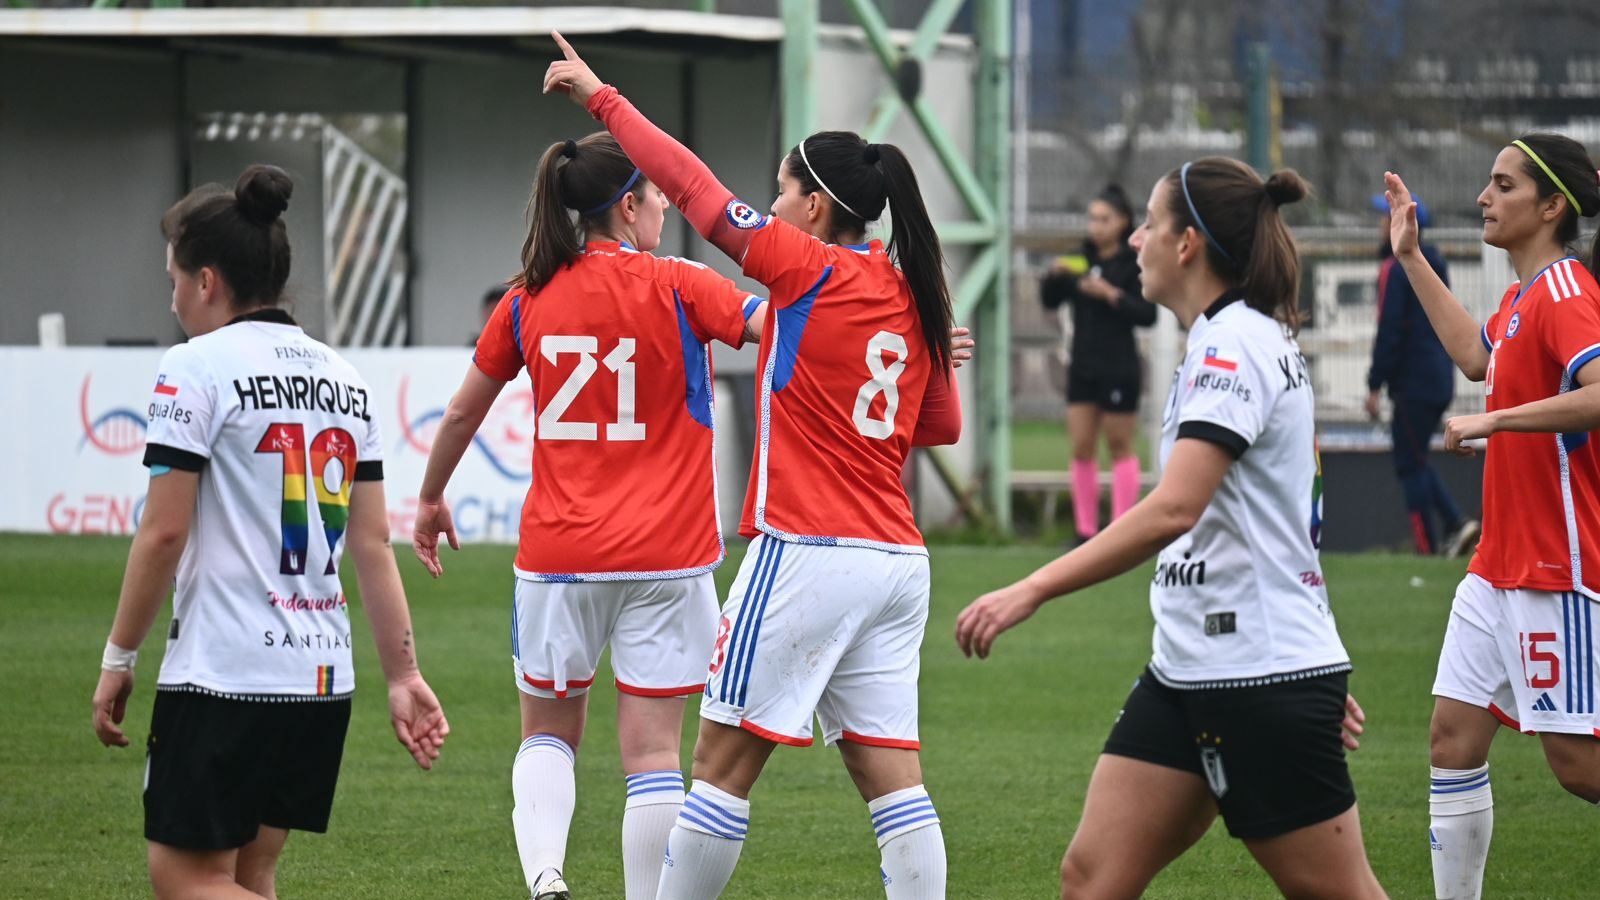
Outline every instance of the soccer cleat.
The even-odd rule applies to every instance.
[[[1474,519],[1465,519],[1460,524],[1447,538],[1443,548],[1443,555],[1448,558],[1456,558],[1475,546],[1477,540],[1481,533],[1481,525],[1479,521]]]
[[[571,894],[560,872],[552,868],[548,868],[540,875],[533,888],[532,900],[571,900]]]

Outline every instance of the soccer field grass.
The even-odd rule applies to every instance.
[[[1057,863],[1079,813],[1090,770],[1109,726],[1149,651],[1148,566],[1104,587],[1053,604],[1001,642],[988,662],[963,659],[951,639],[955,614],[976,594],[1025,573],[1052,555],[1044,547],[933,547],[934,604],[923,654],[921,731],[927,784],[940,813],[948,849],[951,897],[1037,898],[1057,895]],[[330,834],[293,836],[278,882],[285,898],[525,898],[510,827],[509,768],[520,738],[509,658],[510,547],[473,547],[446,557],[445,579],[431,583],[404,547],[401,563],[413,609],[424,671],[444,702],[453,730],[436,771],[420,773],[393,740],[370,634],[357,616],[358,693]],[[147,897],[140,800],[142,756],[166,613],[148,641],[126,727],[135,745],[125,751],[102,748],[91,733],[89,705],[127,551],[126,539],[0,535],[0,570],[6,626],[0,630],[0,676],[8,692],[0,762],[0,897]],[[1431,897],[1426,811],[1429,690],[1451,593],[1463,563],[1394,556],[1330,556],[1324,563],[1340,628],[1357,665],[1351,686],[1369,713],[1369,734],[1352,762],[1369,853],[1379,877],[1395,897]],[[727,898],[882,897],[869,817],[831,749],[779,749],[753,796],[751,835]],[[1502,732],[1493,755],[1497,828],[1484,892],[1489,898],[1590,896],[1586,871],[1595,845],[1596,811],[1561,791],[1546,769],[1536,740]],[[578,757],[578,808],[572,829],[566,872],[579,900],[622,897],[619,842],[623,789],[615,740],[613,689],[595,690],[588,734]],[[1170,898],[1271,897],[1271,883],[1219,826],[1153,883],[1148,896]],[[717,582],[731,582],[742,550],[735,547]],[[280,760],[282,778],[296,777],[293,757]],[[693,717],[686,726],[685,764],[692,741]]]

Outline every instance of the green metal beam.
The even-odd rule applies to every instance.
[[[990,293],[995,277],[999,270],[999,262],[993,243],[977,252],[968,263],[966,268],[952,295],[952,304],[956,321],[967,320]]]
[[[121,0],[94,0],[91,4],[90,8],[95,9],[103,9],[116,8],[121,6]]]
[[[992,219],[997,234],[987,250],[994,255],[996,270],[984,301],[980,304],[974,330],[979,343],[978,372],[982,442],[980,448],[981,471],[985,472],[989,508],[1000,531],[1011,532],[1011,328],[1010,315],[1012,282],[1011,207],[1012,161],[1012,5],[1010,0],[976,0],[975,36],[979,53],[978,81],[976,95],[975,160],[978,180],[997,213]]]
[[[782,0],[781,9],[784,27],[784,35],[780,49],[781,95],[783,103],[780,153],[787,152],[815,130],[816,91],[813,77],[818,48],[818,31],[819,13],[818,0]]]
[[[990,199],[990,195],[959,148],[938,120],[932,107],[925,97],[919,96],[911,105],[912,115],[976,219],[986,224],[993,224],[996,220],[996,206]],[[980,76],[978,98],[981,102],[985,87]]]
[[[883,20],[872,0],[850,0],[850,6],[860,20],[869,42],[889,77],[891,83],[880,95],[862,135],[869,142],[881,141],[892,126],[903,105],[895,81],[898,67],[903,60],[926,61],[937,47],[939,40],[959,12],[966,0],[935,0],[924,16],[910,44],[902,54],[894,48],[887,23]]]
[[[934,226],[942,244],[958,245],[977,244],[985,244],[993,241],[996,236],[996,229],[991,225],[973,221],[940,222]]]

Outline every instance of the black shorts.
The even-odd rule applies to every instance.
[[[1351,808],[1356,801],[1340,735],[1349,673],[1340,673],[1263,686],[1181,691],[1164,685],[1147,669],[1136,683],[1106,743],[1104,752],[1193,773],[1207,780],[1231,836],[1242,839],[1270,838],[1333,818]]]
[[[1140,374],[1137,369],[1125,372],[1083,371],[1075,365],[1068,368],[1066,395],[1068,404],[1090,403],[1107,412],[1120,413],[1135,413],[1138,408],[1142,384]]]
[[[222,698],[210,694],[169,689],[157,691],[148,743],[145,793],[145,837],[151,841],[188,850],[225,850],[239,848],[255,839],[260,825],[321,833],[327,830],[351,709],[350,697],[332,700],[273,702]]]

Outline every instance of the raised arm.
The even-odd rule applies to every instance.
[[[587,109],[613,135],[644,176],[663,191],[699,234],[734,260],[742,263],[751,234],[748,217],[760,214],[743,206],[694,153],[649,121],[612,86],[603,84],[560,33],[552,34],[565,58],[550,64],[544,80],[542,91],[566,93],[574,102]]]
[[[1460,370],[1472,381],[1484,381],[1490,355],[1482,337],[1482,325],[1463,306],[1428,262],[1420,247],[1415,203],[1400,177],[1392,172],[1385,172],[1386,195],[1391,213],[1391,242],[1395,256],[1400,262],[1438,337]]]

